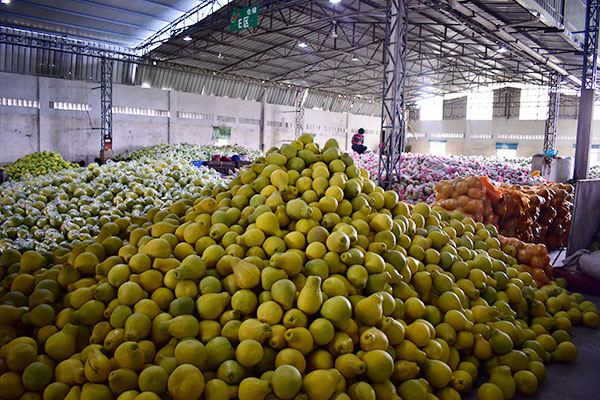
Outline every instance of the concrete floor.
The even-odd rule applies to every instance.
[[[544,383],[540,385],[537,392],[532,396],[525,396],[517,394],[514,399],[573,400],[571,399],[587,400],[600,399],[600,329],[591,329],[576,325],[571,333],[573,341],[578,350],[578,358],[571,364],[547,363],[547,377]],[[585,299],[593,302],[600,308],[600,296],[584,295]],[[472,389],[463,399],[473,400],[477,398],[476,389]],[[482,372],[478,386],[486,382],[487,375]]]

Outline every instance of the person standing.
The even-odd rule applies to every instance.
[[[360,128],[357,133],[353,135],[352,140],[352,149],[356,152],[360,154],[363,154],[367,149],[367,148],[364,144],[364,129]]]

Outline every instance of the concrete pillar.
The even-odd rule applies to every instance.
[[[169,112],[169,116],[167,118],[167,143],[171,145],[171,124],[172,118],[176,118],[176,107],[174,107],[174,103],[175,103],[172,98],[173,92],[172,90],[168,90],[167,95],[167,108]]]
[[[41,151],[41,144],[40,125],[40,111],[41,107],[40,94],[40,81],[39,83],[40,78],[36,76],[36,99],[38,102],[38,108],[36,112],[37,138],[37,151]]]
[[[579,109],[577,129],[575,158],[574,180],[588,179],[589,153],[591,145],[593,111],[594,105],[594,99],[595,89],[582,89],[581,94]]]
[[[346,114],[345,133],[345,151],[348,151],[349,147],[349,135],[350,127],[349,123],[350,113],[347,112]]]
[[[260,120],[259,125],[260,123],[259,144],[259,150],[264,151],[265,149],[265,119],[266,97],[266,89],[263,88],[261,104],[260,113]]]
[[[38,135],[38,143],[37,145],[38,151],[51,150],[49,126],[50,113],[49,104],[50,99],[49,92],[49,79],[47,78],[37,77],[37,96],[39,107],[37,115]]]

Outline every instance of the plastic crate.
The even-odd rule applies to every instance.
[[[205,161],[201,161],[201,160],[199,161],[192,161],[192,165],[195,167],[202,167],[200,166],[204,165]]]

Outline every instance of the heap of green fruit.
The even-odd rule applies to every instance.
[[[471,389],[479,372],[485,369],[491,378],[477,390],[480,399],[511,399],[517,392],[531,395],[546,378],[545,362],[572,362],[577,352],[569,334],[574,323],[597,327],[600,316],[594,304],[552,282],[537,290],[530,274],[521,271],[515,259],[501,250],[495,228],[421,203],[412,208],[399,201],[395,192],[381,190],[332,139],[321,149],[305,134],[294,143],[270,150],[266,156],[244,169],[225,187],[216,186],[210,195],[176,201],[167,208],[150,208],[144,216],[121,217],[103,225],[96,239],[54,249],[52,253],[7,250],[1,255],[0,354],[0,399],[136,399],[259,399],[459,399]]]
[[[80,165],[64,160],[60,154],[50,151],[40,151],[25,156],[4,168],[10,180],[19,180],[23,177],[29,177],[41,175],[71,168],[77,167]]]
[[[139,161],[111,163],[100,166],[94,163],[85,168],[74,168],[25,180],[5,183],[0,187],[0,251],[10,248],[22,250],[33,249],[48,250],[67,241],[90,239],[98,234],[100,227],[105,223],[124,216],[141,215],[152,207],[167,207],[177,199],[190,198],[203,194],[209,194],[213,186],[224,183],[218,173],[205,167],[195,168],[186,163],[170,160],[161,161],[144,159]]]

